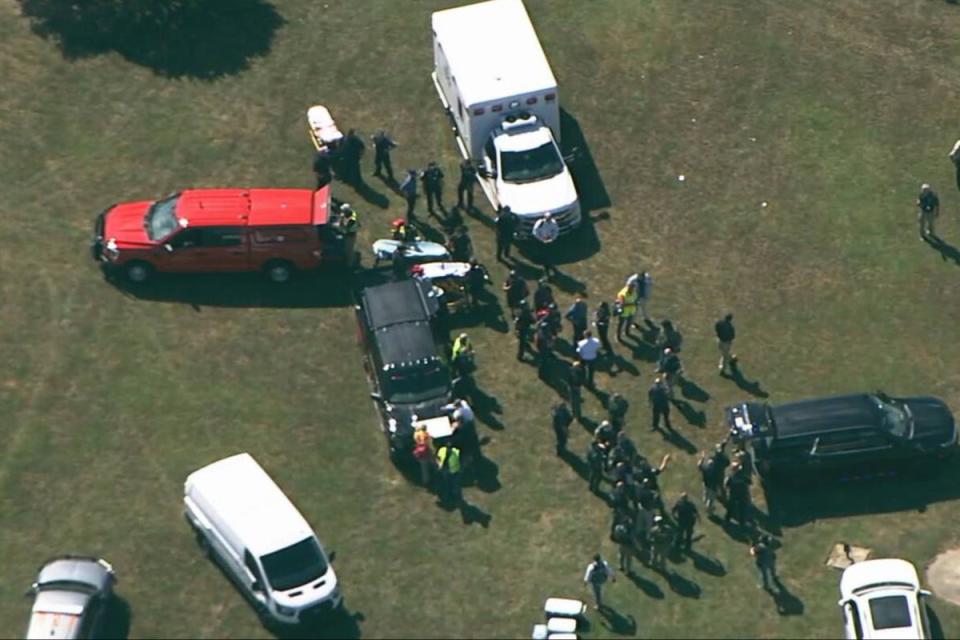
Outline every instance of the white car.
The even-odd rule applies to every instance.
[[[68,640],[101,637],[116,578],[111,565],[104,560],[90,557],[68,555],[51,559],[42,566],[37,580],[27,593],[35,597],[28,629],[26,639]]]
[[[900,559],[876,559],[853,564],[843,571],[840,584],[841,598],[839,602],[844,620],[845,637],[852,640],[869,639],[931,639],[930,627],[924,600],[931,593],[920,588],[917,571],[911,563]]]

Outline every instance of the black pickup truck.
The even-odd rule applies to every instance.
[[[438,309],[437,299],[429,295],[429,285],[414,279],[367,287],[361,291],[356,309],[359,328],[359,340],[364,349],[364,363],[383,430],[387,437],[391,459],[395,461],[412,452],[412,416],[424,419],[442,415],[442,407],[451,400],[451,376],[437,343],[432,321]]]
[[[840,470],[868,470],[905,462],[922,463],[946,458],[956,450],[957,428],[951,411],[943,401],[932,397],[894,398],[879,392],[812,399],[777,405],[746,401],[726,409],[725,416],[732,438],[750,444],[757,472],[765,479],[773,477],[785,478],[800,472]]]

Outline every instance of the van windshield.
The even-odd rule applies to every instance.
[[[500,156],[501,174],[504,181],[517,183],[532,182],[552,177],[562,172],[564,167],[563,161],[552,141],[535,148],[521,151],[503,151]]]
[[[308,583],[324,575],[328,571],[328,566],[315,539],[311,537],[279,551],[263,556],[261,562],[270,585],[274,591],[285,591]]]
[[[147,235],[151,240],[156,241],[162,240],[178,229],[178,222],[175,213],[180,194],[177,194],[166,199],[155,202],[149,209],[146,215],[144,224]]]
[[[436,363],[427,369],[417,368],[405,370],[391,371],[386,381],[387,385],[387,399],[391,402],[399,404],[406,404],[417,403],[444,395],[449,388],[450,378],[448,368],[441,363]]]

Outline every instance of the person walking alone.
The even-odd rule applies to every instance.
[[[511,246],[515,235],[518,220],[516,216],[511,210],[509,206],[501,206],[498,211],[495,221],[496,235],[496,255],[498,261],[506,262],[506,260],[511,258],[510,253]]]
[[[600,554],[596,554],[591,562],[587,567],[584,576],[584,584],[589,586],[593,593],[595,601],[594,609],[598,610],[603,607],[602,597],[603,587],[608,581],[615,582],[616,578],[613,568],[602,558]]]
[[[395,179],[390,156],[390,151],[398,146],[396,142],[390,138],[385,131],[381,129],[372,136],[372,140],[374,148],[374,167],[373,177],[383,177],[383,172],[385,169],[387,178],[391,182],[395,182]]]
[[[736,336],[735,328],[733,324],[733,315],[728,312],[722,319],[717,321],[714,327],[717,338],[720,357],[718,368],[721,375],[725,375],[728,364],[730,371],[730,375],[733,375],[737,365],[737,360],[736,356],[732,351],[733,342]]]
[[[916,201],[918,208],[918,218],[919,222],[921,239],[925,241],[929,238],[936,238],[935,227],[935,223],[936,219],[939,215],[939,198],[935,192],[929,184],[924,183]]]

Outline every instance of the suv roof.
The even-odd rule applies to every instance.
[[[437,349],[429,323],[425,321],[416,321],[394,325],[378,330],[375,334],[382,360],[385,368],[393,366],[405,366],[417,363],[425,363],[438,358]]]
[[[826,398],[817,398],[771,406],[771,410],[774,420],[774,430],[778,438],[802,437],[857,427],[877,427],[880,423],[879,412],[874,401],[866,394],[853,394]]]
[[[366,288],[362,292],[363,305],[366,322],[371,330],[376,331],[392,325],[414,322],[429,322],[431,313],[424,290],[425,285],[414,279],[410,279]]]
[[[180,192],[176,210],[177,218],[186,219],[191,227],[233,226],[321,225],[327,223],[329,195],[327,186],[315,191],[307,189],[190,189]]]

